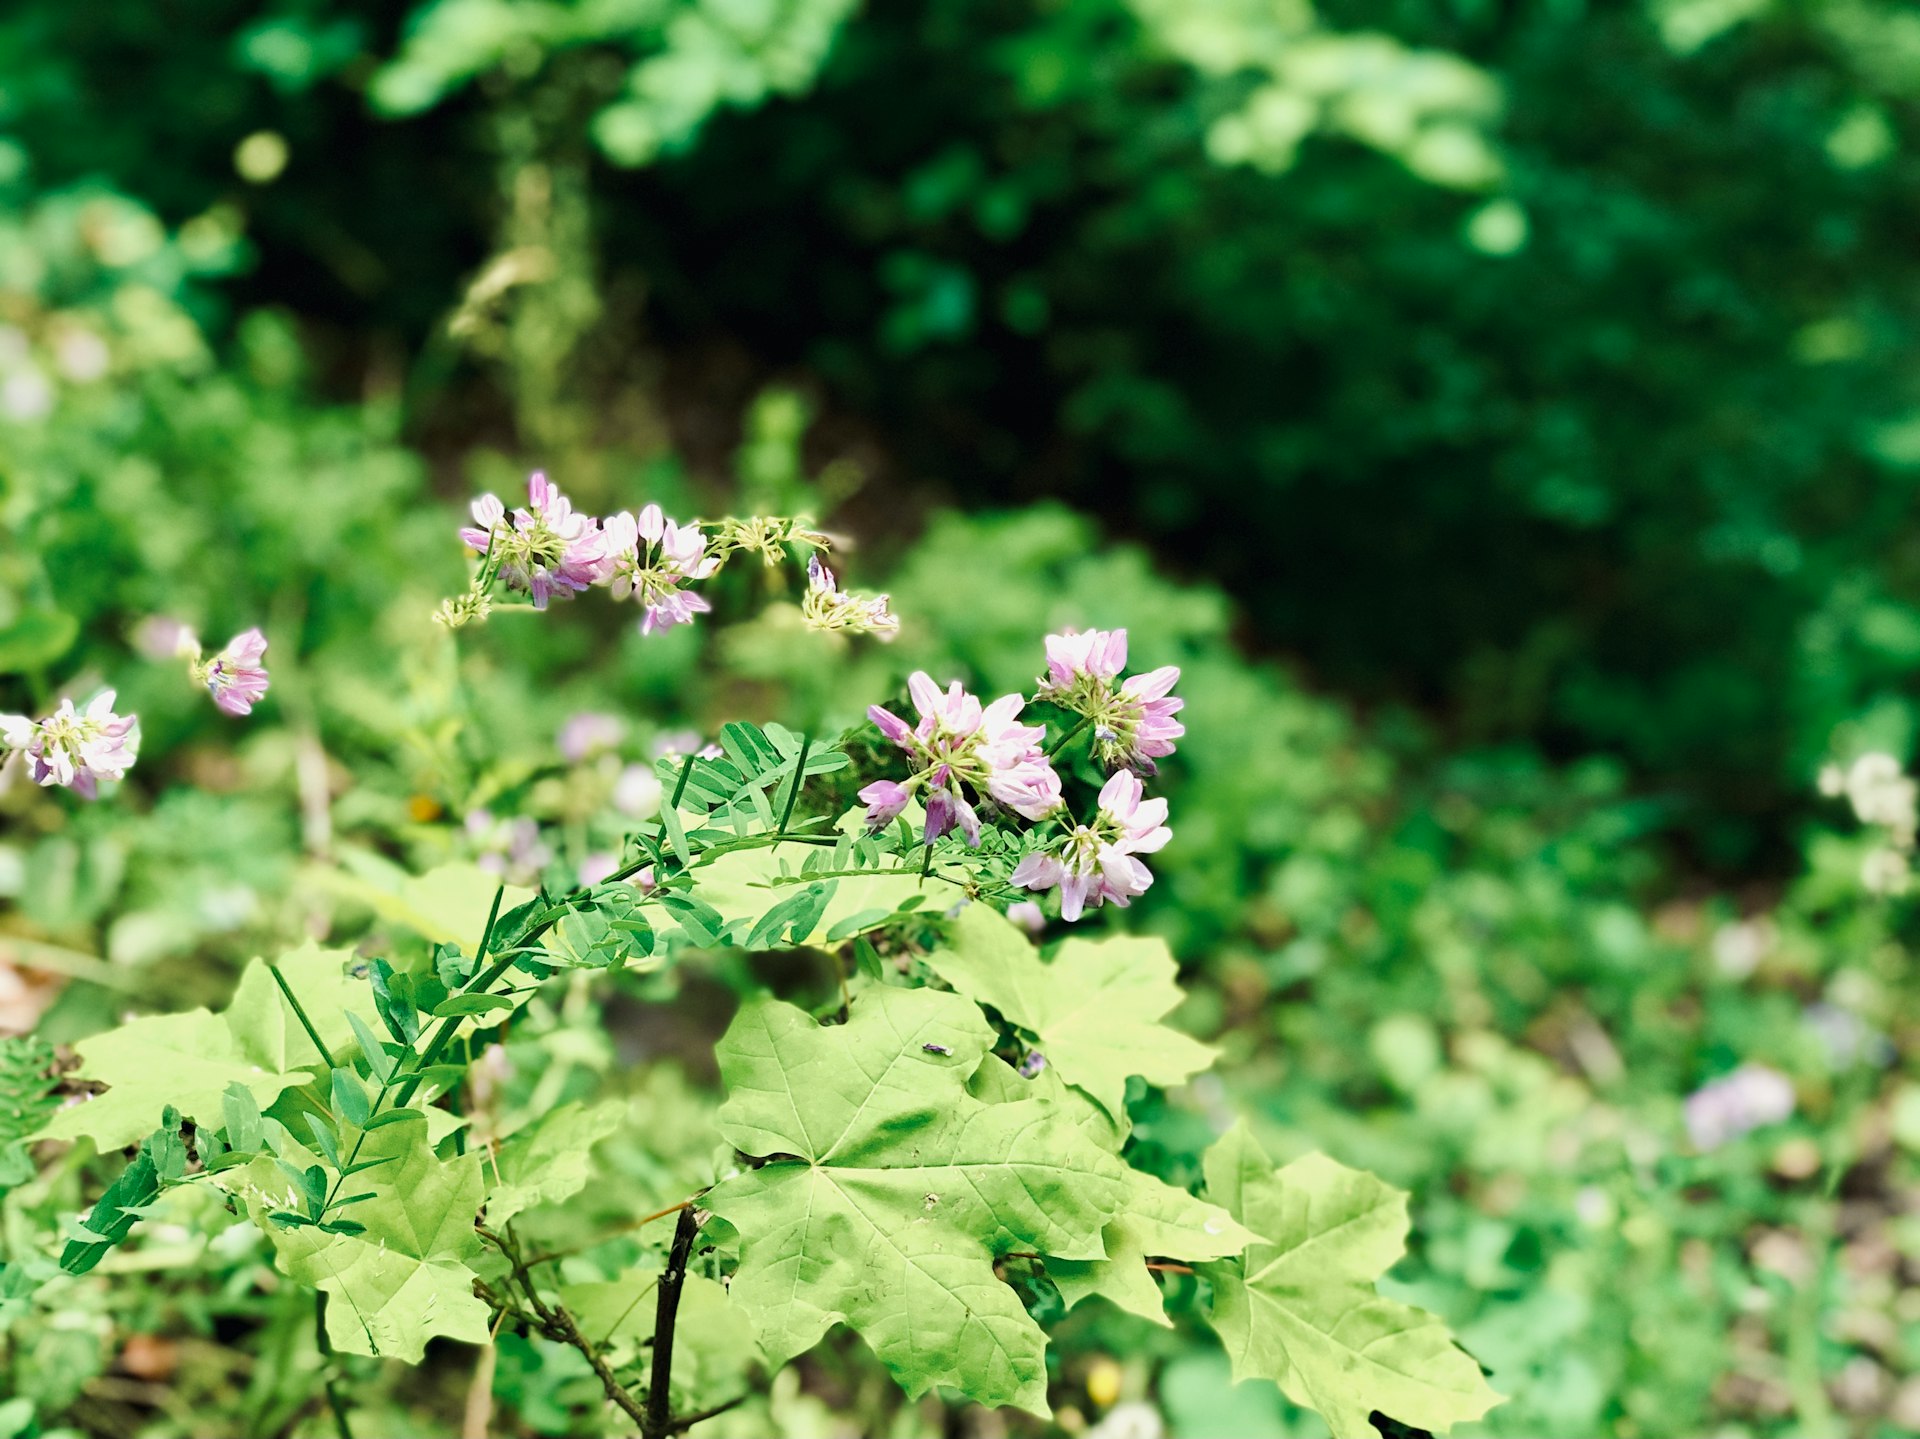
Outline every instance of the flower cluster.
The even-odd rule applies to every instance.
[[[956,682],[942,691],[924,671],[913,674],[908,687],[920,719],[912,726],[880,705],[869,708],[869,716],[882,733],[912,759],[913,771],[905,780],[880,779],[860,790],[870,828],[890,824],[917,795],[923,800],[927,844],[955,828],[977,847],[981,821],[974,805],[982,801],[1031,821],[1059,826],[1021,859],[1009,876],[1012,885],[1035,891],[1059,890],[1062,917],[1071,922],[1105,902],[1124,907],[1150,887],[1153,876],[1140,857],[1158,851],[1171,839],[1165,798],[1147,799],[1141,776],[1156,773],[1155,761],[1172,753],[1185,728],[1173,718],[1184,702],[1170,694],[1180,672],[1171,666],[1122,680],[1128,647],[1125,630],[1057,634],[1046,639],[1049,670],[1036,695],[1081,717],[1054,746],[1057,751],[1089,729],[1092,756],[1111,772],[1099,793],[1091,819],[1081,824],[1066,816],[1061,781],[1042,742],[1045,726],[1018,723],[1027,699],[1011,694],[985,706]],[[833,589],[832,573],[821,566],[821,589]]]
[[[957,827],[970,844],[978,844],[980,819],[967,793],[1036,822],[1050,817],[1062,802],[1060,779],[1039,745],[1045,727],[1017,723],[1025,701],[1018,695],[1007,695],[985,706],[956,681],[943,692],[924,670],[910,676],[909,691],[920,717],[913,727],[881,706],[871,706],[868,715],[885,736],[913,758],[915,770],[907,782],[880,781],[863,788],[859,797],[868,804],[868,825],[882,827],[899,814],[918,791],[924,791],[925,837],[928,843]]]
[[[1185,705],[1170,693],[1180,674],[1178,667],[1166,666],[1119,681],[1127,660],[1127,633],[1123,630],[1094,630],[1049,636],[1046,641],[1048,672],[1039,679],[1038,696],[1078,715],[1093,728],[1094,754],[1108,770],[1128,769],[1148,777],[1157,772],[1156,761],[1174,753],[1174,742],[1185,734],[1184,726],[1173,718]]]
[[[459,530],[462,541],[485,558],[485,564],[510,590],[528,594],[535,609],[544,609],[555,594],[568,598],[605,578],[607,568],[604,537],[595,519],[574,512],[569,499],[539,471],[528,479],[528,506],[508,512],[500,498],[490,493],[473,500],[471,511],[475,524]]]
[[[89,799],[95,797],[99,780],[120,780],[135,761],[140,740],[137,716],[114,714],[116,692],[107,689],[94,697],[82,711],[65,698],[52,716],[36,721],[24,715],[0,715],[0,741],[10,750],[24,754],[31,779],[41,786],[64,786]]]
[[[1137,855],[1156,852],[1173,837],[1165,823],[1169,806],[1164,798],[1143,800],[1143,785],[1136,775],[1122,769],[1111,776],[1101,790],[1093,822],[1076,826],[1056,849],[1027,855],[1013,871],[1010,882],[1032,890],[1060,889],[1062,919],[1075,922],[1086,909],[1108,901],[1123,908],[1150,886],[1153,876]]]
[[[816,554],[808,558],[809,586],[802,604],[803,619],[809,627],[824,631],[845,631],[857,634],[870,634],[883,641],[891,641],[899,631],[899,619],[891,612],[889,595],[866,596],[840,590],[834,573]]]
[[[735,554],[758,553],[769,566],[782,562],[791,548],[824,549],[829,540],[800,519],[768,516],[720,521],[711,536],[698,523],[677,523],[656,504],[599,518],[575,511],[570,500],[540,472],[529,478],[527,505],[509,511],[499,497],[487,493],[472,502],[473,524],[459,528],[460,539],[482,559],[468,591],[445,600],[434,617],[451,629],[487,619],[495,606],[495,589],[528,596],[534,609],[543,611],[554,597],[567,598],[594,587],[606,587],[616,600],[634,599],[643,609],[639,628],[643,634],[691,622],[713,606],[691,586],[712,577]],[[898,627],[884,596],[871,598],[840,592],[830,571],[813,556],[804,611],[812,627],[891,637]]]

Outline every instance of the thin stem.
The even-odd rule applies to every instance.
[[[267,964],[268,971],[291,1007],[310,1040],[330,1069],[337,1067],[335,1060],[301,1003],[276,965]]]
[[[1046,757],[1050,759],[1057,755],[1092,722],[1091,716],[1083,717],[1045,750]]]
[[[729,1411],[744,1403],[750,1396],[743,1394],[723,1403],[672,1420],[664,1432],[669,1435],[683,1432],[700,1423]]]
[[[595,1347],[582,1334],[573,1317],[563,1304],[547,1305],[540,1297],[510,1232],[502,1236],[477,1223],[475,1230],[482,1238],[495,1245],[508,1260],[515,1279],[531,1304],[540,1328],[546,1337],[569,1344],[583,1355],[599,1379],[608,1398],[646,1432],[647,1412],[633,1398]]]
[[[526,1267],[530,1270],[542,1264],[581,1253],[620,1234],[627,1233],[663,1218],[680,1212],[690,1207],[694,1201],[690,1199],[638,1219],[627,1221],[600,1238],[587,1243],[559,1250],[546,1251],[526,1261]]]
[[[670,1414],[670,1388],[677,1310],[699,1221],[696,1209],[690,1205],[681,1211],[666,1266],[658,1285],[651,1375],[645,1415],[642,1421],[642,1439],[663,1439],[675,1432]]]

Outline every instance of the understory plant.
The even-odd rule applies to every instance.
[[[1135,1143],[1132,1116],[1209,1069],[1216,1052],[1167,1022],[1183,998],[1164,942],[1094,924],[1149,892],[1152,859],[1175,835],[1154,778],[1184,737],[1173,666],[1132,673],[1124,630],[1035,636],[1035,692],[986,698],[920,671],[869,710],[870,725],[838,735],[739,720],[656,759],[657,798],[611,865],[575,884],[519,888],[463,863],[367,890],[375,925],[355,947],[308,943],[249,965],[226,1009],[140,1017],[81,1042],[66,1073],[33,1041],[11,1041],[0,1064],[0,1164],[27,1174],[54,1141],[132,1157],[52,1253],[0,1270],[0,1302],[24,1303],[100,1266],[154,1215],[258,1230],[284,1279],[315,1294],[333,1423],[351,1435],[355,1406],[338,1355],[421,1361],[431,1340],[487,1345],[510,1331],[572,1350],[626,1429],[659,1439],[735,1410],[841,1325],[858,1335],[901,1388],[1050,1414],[1046,1325],[1093,1299],[1162,1325],[1210,1323],[1239,1378],[1269,1378],[1341,1436],[1447,1430],[1499,1401],[1440,1320],[1375,1288],[1405,1250],[1405,1194],[1316,1154],[1277,1167],[1246,1126],[1220,1113],[1198,1176],[1172,1172],[1155,1146]],[[801,640],[841,646],[898,631],[887,597],[847,593],[822,557],[829,540],[800,517],[676,524],[654,507],[588,517],[537,474],[521,507],[483,496],[460,536],[474,557],[470,587],[438,611],[448,631],[600,591],[637,604],[649,635],[717,612],[703,590],[742,558],[779,572],[804,564]],[[625,1207],[608,1151],[685,1117],[643,1085],[636,1099],[512,1079],[516,1040],[558,1004],[616,1025],[623,983],[663,996],[705,970],[747,994],[711,1051],[724,1097],[674,1142],[670,1204]],[[99,791],[132,764],[133,717],[105,741],[79,734],[70,704],[52,718],[8,717],[5,738],[38,782]],[[234,718],[266,719],[265,640],[250,630],[209,663],[185,640],[191,675]],[[551,1218],[570,1209],[593,1215],[594,1232],[559,1242]],[[792,972],[829,976],[794,1003]]]

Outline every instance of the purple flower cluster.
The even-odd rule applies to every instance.
[[[634,599],[643,609],[639,628],[644,635],[689,622],[711,610],[711,603],[692,586],[713,576],[729,556],[744,551],[761,552],[771,566],[787,555],[789,546],[824,547],[828,539],[799,520],[770,517],[721,521],[712,537],[698,524],[672,521],[656,503],[598,518],[575,511],[569,499],[540,472],[529,478],[527,505],[509,511],[497,495],[486,494],[471,502],[473,524],[459,528],[460,539],[483,560],[469,592],[446,600],[436,617],[452,628],[486,618],[492,608],[495,581],[508,592],[528,595],[534,608],[544,610],[554,597],[567,598],[594,587],[606,587],[616,600]],[[899,627],[884,595],[873,597],[840,591],[832,571],[814,556],[801,610],[810,627],[892,637]]]
[[[1052,815],[1062,803],[1060,780],[1040,746],[1045,727],[1017,723],[1025,702],[1019,695],[1007,695],[985,706],[956,681],[943,692],[925,671],[912,674],[908,687],[920,719],[912,726],[881,706],[871,706],[868,715],[883,734],[911,757],[915,771],[905,783],[882,780],[869,785],[859,793],[868,806],[868,824],[875,828],[889,824],[918,792],[924,792],[925,838],[929,843],[957,827],[970,844],[978,844],[980,820],[973,803],[983,800],[1036,822]]]
[[[1126,768],[1149,777],[1157,771],[1156,761],[1171,754],[1186,728],[1174,718],[1185,702],[1170,693],[1180,674],[1178,667],[1166,666],[1119,681],[1127,660],[1127,632],[1121,629],[1110,631],[1090,630],[1049,636],[1046,641],[1048,673],[1039,679],[1038,698],[1060,705],[1092,725],[1094,752],[1108,770]]]
[[[1128,653],[1125,630],[1057,634],[1046,638],[1049,673],[1040,679],[1038,696],[1082,717],[1055,748],[1090,727],[1092,755],[1111,771],[1086,824],[1061,818],[1064,805],[1060,778],[1043,743],[1045,726],[1019,723],[1026,698],[1009,694],[985,706],[957,682],[943,690],[923,671],[908,680],[919,723],[911,725],[882,706],[871,706],[868,715],[885,736],[910,757],[914,770],[906,780],[880,779],[860,790],[870,828],[885,827],[919,796],[925,809],[924,839],[929,843],[956,828],[977,847],[981,824],[978,802],[1035,822],[1058,821],[1063,831],[1021,859],[1009,876],[1014,885],[1035,891],[1060,890],[1062,917],[1071,922],[1104,902],[1124,907],[1150,887],[1153,876],[1140,856],[1155,853],[1171,839],[1165,798],[1147,799],[1141,776],[1155,774],[1157,760],[1171,754],[1185,729],[1174,717],[1185,703],[1170,694],[1180,672],[1173,666],[1122,679]],[[1031,901],[1016,906],[1024,924],[1041,917]]]
[[[570,597],[607,577],[608,569],[604,535],[594,518],[574,512],[569,499],[539,471],[529,477],[527,506],[508,512],[500,498],[490,493],[475,499],[470,507],[475,525],[460,528],[460,537],[470,548],[484,555],[510,590],[528,594],[535,609],[545,609],[552,596]]]
[[[120,780],[135,761],[140,737],[137,716],[114,714],[115,690],[104,690],[93,698],[82,711],[65,698],[52,716],[36,721],[24,715],[0,714],[0,743],[24,755],[31,779],[41,786],[63,786],[89,799],[96,797],[99,780]]]
[[[1110,776],[1100,793],[1093,822],[1076,826],[1056,848],[1026,856],[1010,875],[1012,884],[1037,891],[1059,888],[1062,918],[1072,923],[1088,909],[1109,902],[1124,908],[1151,885],[1153,876],[1138,856],[1159,851],[1173,836],[1165,822],[1169,806],[1164,798],[1144,799],[1141,779],[1125,769]]]

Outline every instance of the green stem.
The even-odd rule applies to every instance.
[[[330,1069],[337,1067],[336,1062],[301,1003],[276,965],[270,963],[266,967],[289,1004],[313,1045]]]
[[[1057,740],[1046,749],[1045,754],[1050,759],[1057,755],[1092,722],[1090,717],[1083,717]]]

